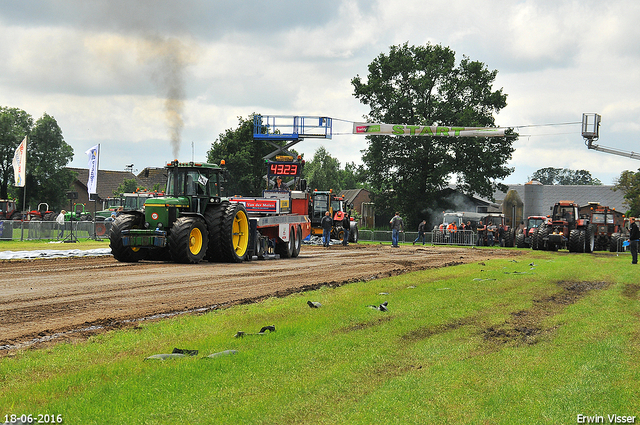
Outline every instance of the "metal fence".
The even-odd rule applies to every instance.
[[[424,244],[444,244],[467,245],[475,245],[477,240],[477,236],[475,232],[471,231],[466,231],[450,232],[438,230],[434,232],[425,232],[424,239]],[[367,230],[359,229],[359,240],[365,241],[392,242],[392,231],[387,231]],[[399,235],[399,243],[413,243],[418,237],[418,232],[401,232]],[[415,244],[422,244],[423,240],[421,237]]]
[[[108,238],[113,223],[109,221],[91,222],[93,221],[79,221],[65,222],[63,226],[59,225],[55,222],[47,221],[38,221],[0,220],[0,240],[37,240],[42,239],[51,240],[94,239],[98,240]]]

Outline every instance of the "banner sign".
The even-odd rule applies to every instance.
[[[16,150],[14,154],[13,162],[12,163],[14,172],[15,184],[16,187],[24,187],[26,178],[26,159],[27,139],[27,135],[25,137]]]
[[[88,193],[89,195],[97,193],[97,178],[99,162],[99,151],[100,145],[98,144],[91,148],[85,152],[89,156],[88,169],[89,172],[87,184]]]
[[[403,125],[371,123],[353,123],[353,134],[376,135],[398,135],[421,136],[450,137],[498,137],[505,136],[506,128],[496,127],[459,127],[437,126]]]

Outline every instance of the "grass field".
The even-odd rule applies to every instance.
[[[420,272],[271,299],[196,316],[180,317],[96,336],[85,342],[19,352],[0,358],[0,421],[7,415],[52,415],[68,424],[366,424],[377,423],[408,424],[565,424],[579,423],[579,415],[600,416],[608,423],[608,415],[640,417],[640,283],[628,255],[550,253],[531,251],[515,260],[495,260]],[[145,360],[150,355],[171,352],[174,347],[199,350],[198,356],[166,360]],[[238,354],[211,358],[206,355],[233,349]],[[265,325],[274,325],[276,331],[253,336]],[[388,301],[388,312],[367,307]],[[321,302],[322,308],[310,309],[308,300]],[[248,333],[243,339],[234,337],[239,330]]]

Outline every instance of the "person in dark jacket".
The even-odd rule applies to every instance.
[[[330,238],[331,232],[333,225],[333,220],[331,216],[329,211],[326,211],[324,216],[321,221],[321,226],[323,230],[323,246],[329,247],[330,243]]]
[[[426,220],[424,220],[419,224],[418,229],[418,234],[417,238],[413,241],[413,246],[418,240],[422,239],[422,245],[425,245],[425,240],[426,236],[425,232]]]
[[[638,245],[640,240],[640,230],[638,226],[634,217],[630,217],[629,236],[629,245],[632,256],[632,264],[637,264]]]
[[[345,246],[348,245],[349,236],[350,230],[350,217],[349,213],[345,213],[342,220],[342,225],[344,232],[343,240],[342,244]]]

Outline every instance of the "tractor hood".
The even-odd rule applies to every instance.
[[[168,197],[164,196],[160,197],[150,198],[145,201],[145,207],[150,206],[162,206],[182,208],[189,208],[189,197]]]

